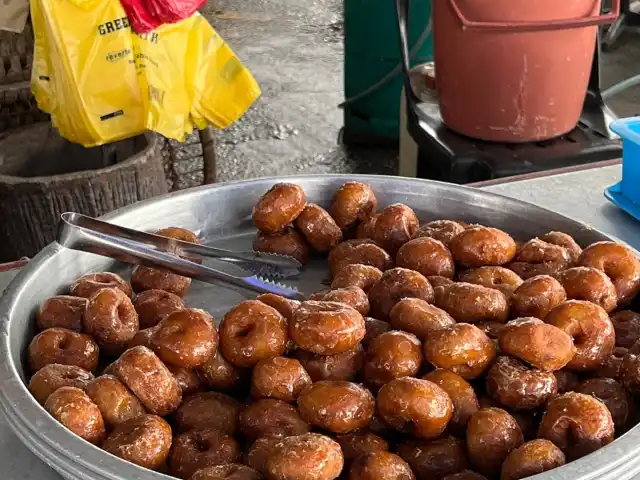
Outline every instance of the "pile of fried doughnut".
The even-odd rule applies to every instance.
[[[38,332],[28,348],[29,388],[37,401],[69,430],[114,455],[147,468],[190,480],[413,480],[517,480],[561,466],[605,446],[637,423],[634,395],[640,394],[640,317],[632,303],[640,288],[640,262],[631,249],[611,241],[580,246],[568,235],[557,231],[520,243],[502,230],[449,219],[421,224],[410,206],[395,203],[379,210],[374,192],[367,184],[347,182],[334,194],[329,210],[308,202],[301,186],[281,183],[266,192],[254,207],[255,249],[293,256],[305,264],[311,255],[327,255],[332,286],[301,303],[268,293],[238,304],[222,318],[218,329],[210,313],[184,305],[191,279],[141,265],[133,269],[130,283],[112,272],[89,274],[74,282],[67,294],[44,301],[37,315]],[[157,234],[198,243],[193,232],[171,227]]]

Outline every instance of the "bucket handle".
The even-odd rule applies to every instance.
[[[569,19],[561,19],[542,21],[506,22],[496,22],[474,21],[468,19],[461,10],[457,3],[457,0],[449,0],[451,6],[460,21],[463,30],[487,31],[516,32],[549,31],[552,30],[569,29],[613,23],[620,14],[620,8],[621,0],[613,0],[611,12],[605,15],[591,16]]]

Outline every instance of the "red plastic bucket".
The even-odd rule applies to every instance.
[[[437,88],[443,122],[457,133],[484,140],[515,143],[550,139],[567,133],[577,126],[585,98],[594,54],[597,25],[614,22],[620,12],[620,0],[614,0],[611,14],[599,15],[602,0],[433,0],[433,22]]]

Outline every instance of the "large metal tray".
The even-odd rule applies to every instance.
[[[108,454],[72,434],[53,419],[33,399],[26,388],[24,353],[33,334],[33,316],[39,304],[46,298],[64,291],[73,280],[87,272],[123,268],[105,258],[63,249],[52,243],[28,264],[10,286],[0,304],[0,405],[7,422],[27,447],[66,478],[93,480],[160,479],[169,477],[137,467]],[[286,178],[303,186],[310,201],[326,206],[334,192],[345,180],[367,181],[373,188],[382,206],[400,201],[413,207],[422,221],[445,218],[477,222],[504,229],[519,239],[525,240],[552,230],[563,231],[572,235],[583,245],[610,238],[584,224],[530,204],[475,189],[429,181],[396,177],[323,175]],[[254,231],[250,219],[253,204],[271,185],[284,179],[261,179],[199,188],[172,194],[117,211],[104,217],[112,222],[140,229],[151,230],[174,225],[194,230],[209,244],[238,249],[249,248]],[[606,478],[619,480],[632,479],[640,470],[640,427],[636,427],[612,444],[580,460],[533,478],[537,480],[564,480]],[[207,309],[218,319],[244,296],[236,291],[195,282],[186,301],[192,306]],[[323,260],[308,266],[295,283],[302,292],[309,293],[319,290],[326,275]],[[247,291],[247,299],[254,295]]]

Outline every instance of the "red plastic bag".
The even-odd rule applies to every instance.
[[[207,2],[204,0],[140,0],[146,3],[148,9],[156,19],[160,20],[163,23],[174,23],[190,17]]]
[[[128,17],[132,28],[134,32],[141,34],[147,33],[162,25],[163,21],[154,15],[149,6],[147,0],[119,0]]]

